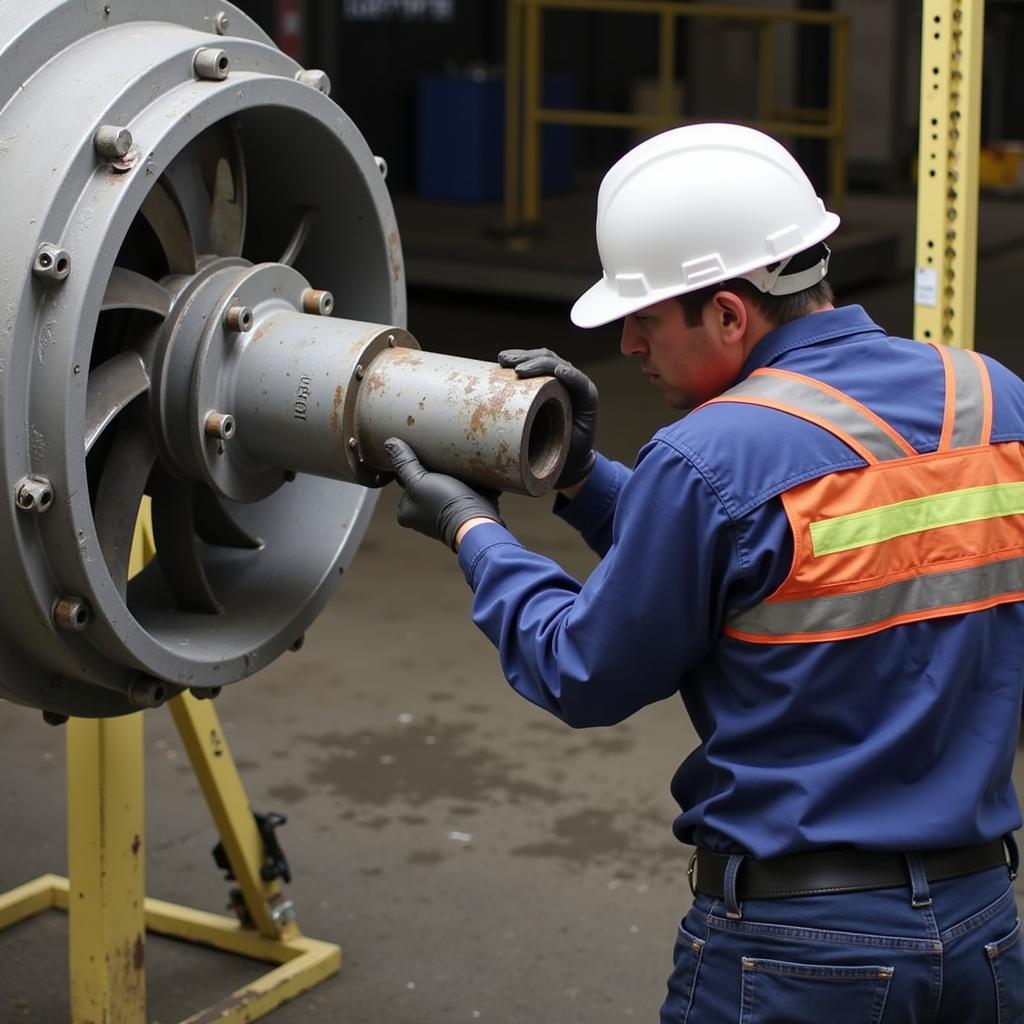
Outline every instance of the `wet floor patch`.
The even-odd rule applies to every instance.
[[[564,800],[564,794],[556,788],[540,785],[524,777],[521,766],[478,742],[479,730],[471,724],[451,723],[427,719],[378,730],[364,729],[348,733],[332,732],[322,736],[300,736],[297,741],[316,745],[323,753],[313,757],[305,779],[309,784],[327,788],[336,796],[356,804],[383,806],[394,802],[417,808],[438,800],[455,801],[464,807],[499,801],[509,803]]]

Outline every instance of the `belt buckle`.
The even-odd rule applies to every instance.
[[[687,879],[691,893],[695,898],[697,894],[695,883],[695,872],[697,864],[697,851],[695,848],[689,859],[687,870]]]

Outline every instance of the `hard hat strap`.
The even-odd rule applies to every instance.
[[[785,270],[790,263],[802,254],[794,254],[769,267],[759,268],[743,275],[744,279],[748,280],[761,292],[778,296],[790,295],[805,290],[820,282],[825,276],[827,272],[831,251],[823,241],[820,246],[824,251],[823,257],[808,267],[786,274]]]

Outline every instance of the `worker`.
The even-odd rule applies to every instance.
[[[504,352],[499,359],[525,377],[550,373],[564,383],[572,400],[572,436],[555,509],[602,558],[582,585],[549,559],[526,549],[502,523],[496,500],[451,477],[427,471],[400,438],[386,445],[402,486],[398,521],[454,547],[473,596],[473,619],[498,648],[504,673],[515,691],[574,727],[613,725],[650,703],[681,696],[700,740],[672,778],[677,839],[696,848],[686,871],[695,897],[679,928],[662,1023],[1024,1022],[1024,963],[1012,885],[1018,859],[1011,834],[1022,823],[1012,781],[1024,668],[1024,382],[993,360],[966,350],[890,337],[858,306],[833,306],[825,239],[839,226],[789,152],[771,137],[739,125],[701,124],[674,129],[641,143],[610,168],[600,188],[596,232],[604,276],[575,303],[570,318],[583,328],[623,319],[621,349],[682,417],[654,435],[631,470],[594,452],[598,392],[583,372],[546,350]]]

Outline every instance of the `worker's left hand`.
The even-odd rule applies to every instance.
[[[400,438],[393,437],[385,441],[384,448],[391,462],[395,474],[404,491],[399,503],[397,516],[399,524],[441,541],[455,551],[455,538],[461,526],[471,519],[480,518],[501,522],[496,492],[493,497],[481,493],[466,483],[454,477],[429,471],[421,464],[412,448]]]
[[[598,404],[598,390],[587,375],[556,353],[546,348],[531,349],[510,349],[501,351],[498,355],[499,364],[506,368],[513,368],[521,379],[549,375],[560,381],[565,387],[570,399],[572,423],[568,454],[564,466],[555,486],[559,490],[564,490],[584,481],[592,471],[596,460],[594,448],[597,424]]]

